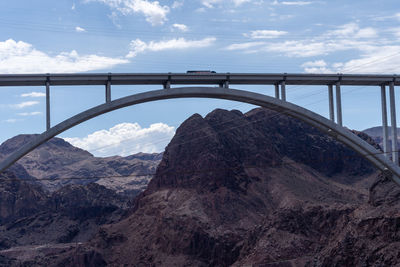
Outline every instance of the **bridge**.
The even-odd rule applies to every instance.
[[[277,111],[299,119],[317,128],[353,149],[373,164],[380,170],[390,175],[393,181],[400,185],[400,170],[397,143],[395,95],[394,87],[400,85],[400,79],[395,75],[357,75],[335,74],[286,74],[216,73],[200,72],[202,73],[147,73],[123,74],[119,73],[87,74],[30,74],[0,75],[0,86],[44,86],[46,90],[46,131],[15,151],[0,163],[0,173],[31,151],[53,137],[85,121],[111,111],[125,107],[153,101],[178,98],[210,98],[231,100],[256,105]],[[383,154],[343,126],[341,96],[341,90],[342,86],[372,86],[379,87],[381,92],[382,121],[383,131]],[[104,86],[105,100],[103,104],[91,108],[65,120],[57,125],[51,126],[50,97],[50,86],[79,86],[81,85],[93,85]],[[316,113],[286,101],[286,85],[318,85],[327,87],[329,118],[324,117]],[[113,100],[111,94],[113,85],[157,85],[163,88],[132,95]],[[233,89],[231,85],[270,85],[275,87],[275,97],[243,90]],[[389,105],[391,124],[391,135],[392,145],[390,150],[388,143],[389,137],[386,93],[387,87],[389,91]]]

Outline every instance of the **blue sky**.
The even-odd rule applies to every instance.
[[[132,72],[184,72],[195,69],[213,70],[218,72],[357,73],[400,73],[400,8],[396,0],[367,1],[311,1],[243,0],[179,0],[175,1],[129,0],[14,0],[0,2],[0,73]],[[140,151],[151,152],[162,151],[181,122],[194,113],[206,114],[216,108],[248,110],[253,106],[233,102],[201,99],[182,99],[143,104],[106,114],[78,126],[60,135],[72,143],[101,156],[117,154],[126,155]],[[21,133],[41,133],[45,127],[43,87],[2,87],[0,102],[0,142]],[[380,124],[379,88],[369,87],[344,87],[343,92],[344,124],[350,128],[363,129]],[[104,101],[104,87],[51,87],[52,125]],[[325,87],[288,86],[287,92],[288,100],[327,116],[327,91]],[[112,86],[113,99],[141,91],[160,88],[153,86]],[[269,94],[273,93],[273,87],[243,86],[239,89],[248,89]]]

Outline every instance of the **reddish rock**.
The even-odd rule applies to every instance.
[[[12,172],[20,179],[32,181],[42,186],[45,190],[54,191],[68,184],[87,184],[92,182],[96,182],[119,193],[133,197],[144,190],[153,175],[162,155],[157,153],[153,154],[140,153],[126,157],[115,156],[103,158],[95,157],[88,152],[72,145],[60,138],[54,138],[51,139],[23,157],[9,169]],[[30,135],[18,135],[6,141],[0,145],[0,159],[5,157],[23,145],[33,140],[38,135],[32,134]],[[118,179],[115,177],[122,177]]]
[[[383,175],[377,177],[377,172],[371,165],[351,150],[315,129],[299,121],[265,109],[255,109],[245,114],[235,111],[216,110],[205,117],[194,115],[183,123],[166,149],[156,174],[146,190],[139,195],[129,213],[119,221],[102,226],[90,243],[68,249],[52,257],[54,263],[61,263],[65,266],[101,265],[120,266],[395,266],[400,264],[399,209],[399,188]],[[44,265],[48,262],[45,257],[36,257],[34,263]]]
[[[358,207],[368,204],[368,191],[358,185],[360,181],[370,180],[375,171],[372,166],[352,151],[317,130],[291,118],[263,109],[256,109],[244,115],[237,111],[217,110],[204,117],[193,115],[179,127],[174,138],[167,147],[154,179],[150,183],[147,190],[138,197],[130,216],[115,224],[104,226],[91,245],[101,252],[105,261],[111,265],[204,266],[254,265],[259,266],[284,266],[314,264],[323,264],[325,246],[337,237],[336,231],[349,223]],[[315,255],[321,255],[322,261]]]

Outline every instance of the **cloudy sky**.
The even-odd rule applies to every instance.
[[[310,73],[400,73],[400,7],[397,0],[366,1],[362,0],[312,1],[243,0],[172,0],[15,0],[0,2],[0,73],[144,72],[184,72],[198,69],[213,70],[219,72]],[[60,135],[74,144],[101,156],[117,154],[126,155],[141,151],[148,152],[161,152],[181,122],[194,113],[206,114],[216,108],[248,110],[253,106],[233,102],[201,99],[182,99],[155,102],[127,108],[97,117]],[[0,94],[0,142],[20,133],[41,133],[45,127],[44,87],[2,87]],[[361,130],[380,124],[379,88],[361,87],[343,88],[344,125]],[[104,101],[104,87],[51,87],[52,125]],[[327,116],[327,90],[323,87],[288,86],[287,100]],[[160,88],[152,86],[113,86],[112,99],[135,93]],[[273,87],[243,86],[239,88],[272,94]]]

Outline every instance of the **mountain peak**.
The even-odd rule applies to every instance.
[[[45,143],[40,146],[35,150],[40,150],[40,148],[45,149],[49,149],[53,150],[62,151],[65,153],[74,153],[75,156],[78,156],[78,161],[80,157],[94,156],[86,151],[82,149],[73,146],[61,138],[54,137]],[[0,153],[4,155],[10,154],[17,149],[35,139],[39,134],[21,134],[7,140],[0,145]]]
[[[216,188],[220,186],[226,186],[237,189],[251,180],[246,169],[259,168],[265,169],[282,164],[289,159],[300,164],[304,164],[326,175],[331,176],[342,174],[348,180],[340,182],[353,183],[364,174],[373,173],[374,169],[370,163],[363,159],[355,152],[316,129],[290,117],[266,109],[258,108],[244,114],[236,110],[229,111],[220,109],[216,109],[203,118],[197,114],[190,117],[177,129],[176,134],[167,147],[154,179],[148,187],[152,190],[165,186],[180,187],[195,187],[202,190]],[[355,177],[353,181],[348,177]]]

